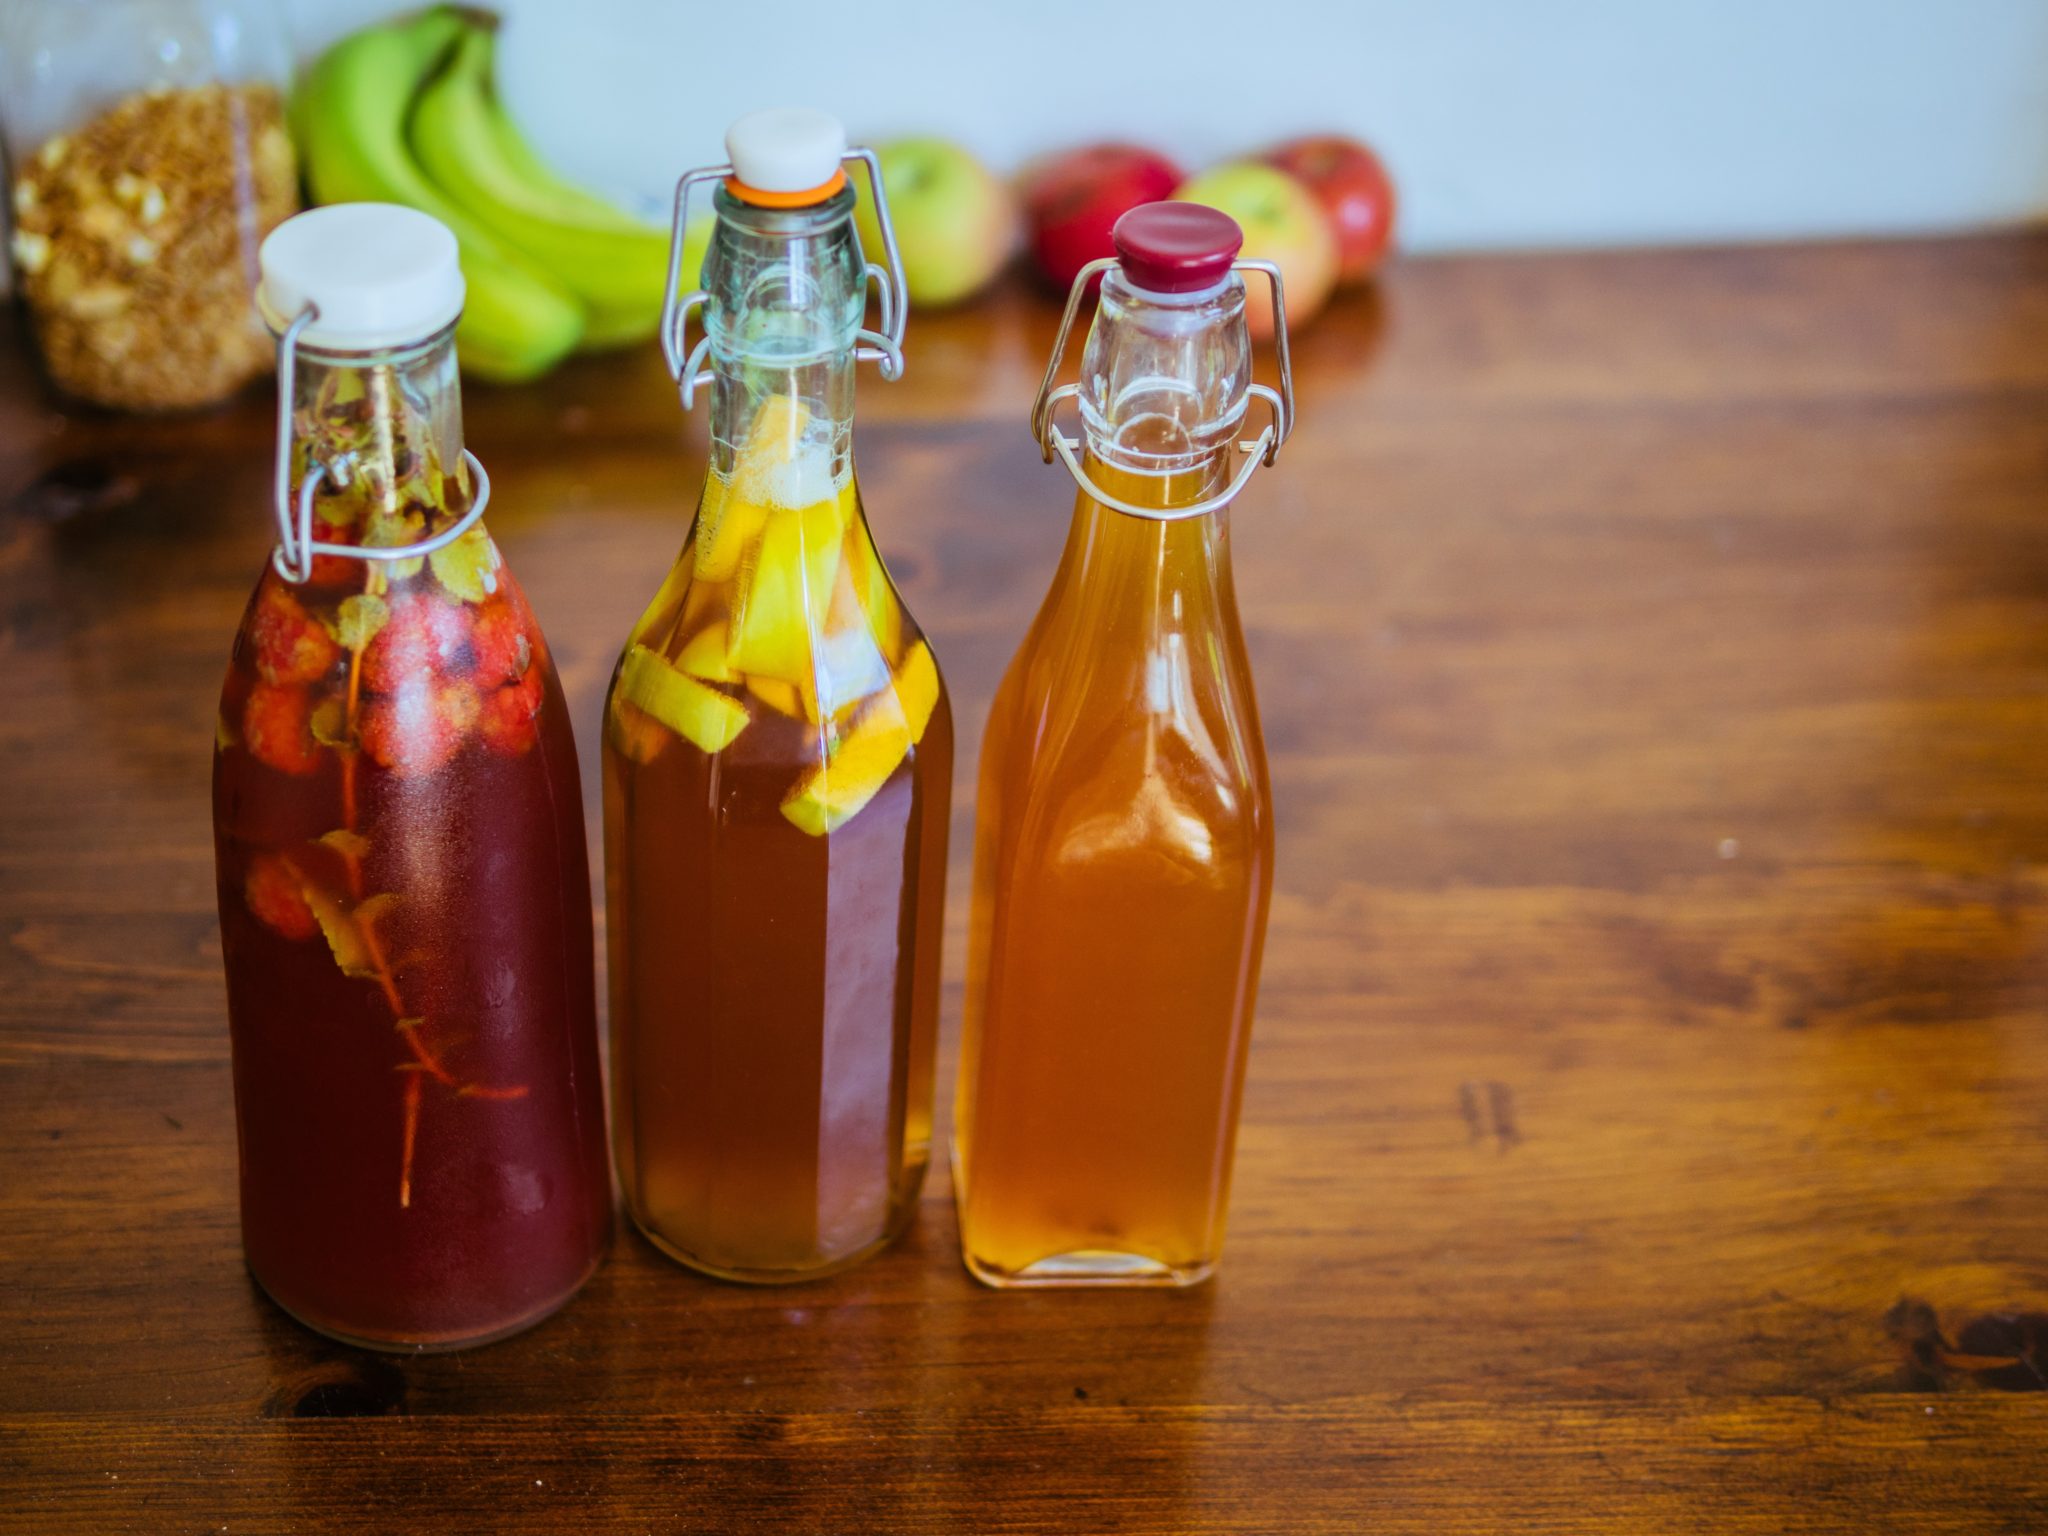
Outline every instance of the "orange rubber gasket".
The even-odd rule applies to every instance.
[[[723,185],[733,196],[746,203],[769,208],[798,208],[822,202],[837,193],[848,181],[843,166],[828,181],[813,188],[792,192],[769,191],[752,187],[733,177],[727,177]]]

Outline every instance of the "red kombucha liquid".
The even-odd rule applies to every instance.
[[[453,1347],[515,1332],[559,1308],[592,1272],[610,1236],[610,1199],[596,1043],[588,872],[575,751],[559,681],[517,586],[500,566],[487,602],[456,603],[425,572],[387,585],[379,601],[432,643],[405,649],[394,617],[384,628],[385,662],[310,637],[300,619],[327,630],[365,579],[358,561],[352,589],[293,588],[268,571],[245,619],[225,684],[214,783],[220,906],[234,1056],[243,1234],[250,1270],[275,1301],[307,1325],[350,1342],[397,1348]]]

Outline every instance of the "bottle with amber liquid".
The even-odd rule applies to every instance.
[[[251,1272],[277,1303],[310,1327],[352,1343],[399,1350],[445,1349],[494,1339],[543,1319],[575,1294],[599,1261],[612,1227],[597,1040],[590,889],[573,733],[544,636],[482,522],[489,482],[463,442],[453,329],[464,295],[453,235],[425,213],[388,205],[348,204],[317,209],[285,222],[262,244],[259,303],[279,335],[278,542],[242,621],[221,697],[213,783],[219,900],[233,1056],[244,1247]]]
[[[928,644],[894,589],[870,534],[854,474],[852,427],[856,360],[876,357],[888,378],[901,370],[902,284],[885,208],[877,208],[891,266],[870,266],[859,247],[845,162],[873,156],[847,153],[843,129],[823,113],[759,112],[736,122],[726,140],[732,164],[688,174],[677,189],[676,268],[690,188],[713,180],[716,223],[698,292],[678,299],[675,269],[663,338],[687,408],[700,387],[710,393],[710,466],[694,521],[671,573],[625,643],[607,701],[603,750],[615,1149],[629,1214],[664,1253],[705,1273],[746,1282],[796,1281],[836,1271],[878,1250],[909,1222],[928,1160],[952,738],[948,700]],[[863,329],[870,276],[882,283],[882,330]],[[704,338],[686,356],[683,325],[701,304]]]
[[[1246,478],[1275,455],[1293,419],[1278,275],[1266,264],[1235,260],[1242,234],[1227,215],[1198,205],[1160,202],[1130,211],[1115,227],[1116,259],[1093,263],[1077,279],[1032,421],[1048,461],[1058,455],[1079,484],[1071,531],[1051,588],[993,701],[981,755],[964,1043],[955,1118],[954,1169],[964,1261],[976,1277],[995,1287],[1199,1283],[1217,1264],[1272,874],[1272,807],[1250,673],[1231,580],[1228,509]],[[1252,384],[1243,268],[1270,278],[1283,390]],[[1078,384],[1053,389],[1066,339],[1090,282],[1103,281]],[[1053,411],[1069,398],[1079,404],[1081,442],[1060,434]],[[1247,405],[1259,398],[1272,422],[1247,442]]]

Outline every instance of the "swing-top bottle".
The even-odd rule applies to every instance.
[[[604,772],[615,1148],[628,1210],[647,1237],[676,1260],[726,1278],[782,1282],[827,1273],[872,1253],[909,1222],[928,1159],[952,732],[947,698],[928,643],[900,600],[871,537],[855,476],[852,433],[856,361],[875,356],[889,378],[901,368],[901,275],[867,263],[855,232],[849,162],[843,130],[824,114],[790,110],[741,118],[726,139],[732,164],[686,175],[677,191],[677,265],[690,188],[711,180],[717,221],[698,293],[672,297],[663,337],[687,407],[708,386],[711,459],[695,518],[675,565],[623,648],[606,705]],[[881,330],[863,327],[870,277],[881,279]],[[686,354],[683,325],[700,305],[704,337]]]
[[[1068,541],[1050,590],[994,697],[981,753],[968,977],[953,1160],[965,1263],[991,1285],[1189,1284],[1207,1277],[1218,1259],[1273,866],[1271,795],[1230,565],[1230,505],[1252,471],[1278,451],[1293,417],[1277,271],[1235,258],[1242,236],[1227,215],[1195,204],[1161,202],[1136,208],[1116,225],[1117,259],[1094,263],[1077,278],[1032,421],[1046,458],[1064,462],[1079,485]],[[1243,269],[1271,279],[1282,392],[1253,383]],[[1055,388],[1063,346],[1091,280],[1101,274],[1100,298],[1077,383]],[[1070,440],[1053,415],[1069,399],[1077,405],[1082,435]],[[1254,399],[1269,407],[1272,421],[1253,437],[1245,418]]]

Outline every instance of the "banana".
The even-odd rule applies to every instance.
[[[631,344],[646,339],[650,332],[643,306],[630,311],[609,309],[594,304],[589,307],[581,351],[597,351]],[[703,213],[690,219],[684,235],[679,292],[685,293],[702,286],[702,270],[716,221],[714,215]]]
[[[491,88],[494,36],[483,27],[466,27],[445,67],[423,87],[412,113],[408,136],[413,156],[442,193],[501,242],[539,266],[571,292],[587,308],[586,344],[622,344],[652,336],[659,320],[668,261],[668,231],[640,223],[550,174],[497,106]]]
[[[294,100],[294,119],[309,188],[316,202],[383,201],[413,206],[444,221],[458,238],[467,291],[465,309],[456,334],[462,364],[483,377],[510,382],[543,373],[578,344],[584,332],[586,314],[573,294],[507,246],[437,189],[410,154],[404,128],[416,91],[470,29],[457,12],[437,8],[412,19],[365,29],[336,43],[308,72]]]
[[[639,232],[646,229],[644,222],[602,198],[559,178],[517,129],[494,92],[488,95],[487,110],[498,153],[532,191],[564,209],[569,216],[581,217],[593,225]]]

